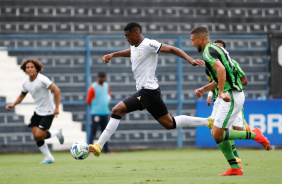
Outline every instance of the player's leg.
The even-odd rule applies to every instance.
[[[184,115],[174,116],[176,123],[177,127],[196,127],[205,126],[211,129],[213,124],[213,120],[212,120],[209,118],[205,118],[195,117]]]
[[[103,115],[102,117],[101,115],[100,122],[99,123],[101,128],[101,132],[103,132],[105,129],[107,125],[109,120],[108,115]],[[108,142],[106,142],[104,146],[103,150],[105,153],[109,153],[110,151],[109,152]]]
[[[240,111],[242,108],[244,101],[244,96],[243,92],[234,92],[234,94],[231,93],[232,101],[232,102],[227,103],[222,100],[222,106],[220,106],[220,113],[216,114],[220,116],[216,118],[214,122],[214,126],[221,127],[223,123],[224,123],[224,129],[226,125],[227,124],[231,123],[235,120],[234,116],[237,116]],[[265,147],[265,149],[269,150],[270,148],[269,142],[266,137],[263,136],[263,135],[258,128],[256,128],[250,132],[248,131],[239,131],[230,129],[226,129],[223,133],[224,134],[216,134],[216,131],[211,131],[215,133],[212,134],[215,140],[219,141],[224,140],[247,139],[252,139],[259,143]],[[228,128],[231,125],[227,125]],[[223,120],[225,122],[221,122]]]
[[[231,127],[234,130],[241,131],[245,131],[245,127],[243,122],[244,118],[244,116],[243,109],[242,109],[237,116]],[[242,163],[242,161],[238,154],[237,149],[233,140],[230,140],[230,142],[232,149],[234,155],[236,160],[238,163]]]
[[[237,101],[233,96],[231,92],[230,94],[232,101],[230,102],[226,102],[223,100],[219,98],[219,105],[216,110],[216,113],[214,119],[215,119],[211,133],[218,146],[224,155],[229,164],[231,168],[223,174],[218,176],[233,175],[241,175],[244,173],[241,171],[241,167],[238,164],[236,160],[232,150],[232,146],[229,140],[228,139],[224,139],[224,134],[232,124],[235,120],[239,112],[237,106],[242,106],[244,101],[245,100],[241,100],[242,102],[237,104]]]
[[[54,158],[50,152],[49,148],[48,147],[48,146],[44,140],[46,137],[46,131],[44,131],[37,127],[32,127],[32,130],[34,138],[39,149],[45,156],[44,160],[39,164],[45,164],[52,163],[56,160]]]
[[[40,116],[34,112],[34,114],[31,118],[30,124],[27,126],[32,128],[32,131],[34,139],[39,149],[45,156],[43,163],[46,159],[50,161],[49,163],[55,162],[54,161],[54,159],[49,150],[47,145],[44,140],[45,139],[47,135],[46,136],[46,131],[42,130],[38,128],[42,119],[42,116]],[[48,159],[49,158],[51,159]]]
[[[152,103],[147,107],[147,111],[165,128],[169,130],[170,129],[174,129],[178,127],[190,127],[205,126],[209,127],[210,122],[209,122],[208,118],[201,118],[189,116],[182,115],[174,117],[171,117],[168,113],[167,107],[166,106],[161,98],[160,93],[156,93],[155,95],[151,96],[151,99]]]
[[[93,115],[91,117],[92,121],[91,128],[90,139],[90,143],[92,144],[95,138],[97,129],[98,128],[98,124],[101,118],[99,117],[101,116]]]
[[[89,149],[95,156],[99,156],[103,147],[108,140],[109,140],[111,136],[116,130],[120,122],[122,116],[128,113],[138,110],[142,110],[144,109],[140,101],[137,97],[133,96],[132,96],[120,102],[112,109],[112,114],[110,119],[105,129],[102,133],[97,142],[95,145],[89,145]]]
[[[48,115],[46,116],[42,116],[42,118],[40,122],[39,127],[41,130],[45,131],[46,135],[45,139],[48,139],[56,136],[58,139],[61,145],[62,144],[64,143],[64,137],[62,133],[62,129],[53,129],[49,130],[52,124],[53,118],[54,120],[54,115]],[[40,135],[43,136],[45,135]],[[44,134],[43,132],[42,134]]]
[[[176,122],[177,127],[194,127],[205,126],[209,128],[210,129],[212,129],[214,118],[215,115],[218,107],[219,105],[219,99],[217,98],[218,99],[214,102],[212,115],[210,117],[206,118],[195,117],[183,115],[177,116],[174,117]]]

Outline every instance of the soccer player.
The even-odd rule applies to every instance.
[[[249,131],[251,131],[250,127],[249,127],[244,118],[244,109],[242,109],[238,115],[234,123],[233,123],[231,128],[234,130]],[[238,71],[239,76],[244,90],[244,86],[246,86],[248,81],[247,82],[247,78],[244,72],[236,61],[232,59],[233,62],[237,71]],[[213,94],[215,94],[214,97],[214,101],[215,103],[218,96],[218,88],[217,88],[213,90],[215,91],[209,91],[207,101],[207,105],[210,106],[211,104]],[[232,149],[233,152],[237,162],[240,163],[242,163],[242,161],[239,156],[233,140],[230,140],[231,145]],[[221,47],[226,48],[226,43],[222,40],[216,40],[214,43]],[[207,76],[208,74],[209,82],[212,82],[212,79],[207,69],[206,71]]]
[[[33,137],[39,149],[45,156],[45,159],[39,164],[46,164],[53,163],[55,160],[50,152],[48,147],[44,140],[56,136],[59,140],[60,144],[64,144],[64,137],[62,134],[62,130],[60,129],[48,130],[51,126],[54,116],[58,116],[59,112],[60,96],[60,89],[48,78],[40,73],[39,72],[43,70],[43,66],[41,62],[35,59],[27,59],[21,63],[20,67],[28,76],[23,82],[22,87],[22,91],[14,103],[6,106],[7,111],[13,108],[18,104],[22,102],[28,92],[29,92],[34,100],[36,105],[34,114],[31,118],[30,124],[27,126],[32,128]],[[54,92],[56,105],[54,105],[53,99],[50,91]]]
[[[102,133],[104,131],[106,127],[108,122],[109,110],[109,104],[111,97],[109,84],[106,81],[106,73],[104,72],[98,72],[97,78],[99,79],[95,82],[89,87],[86,101],[91,107],[91,113],[92,125],[90,137],[90,143],[93,143],[96,133],[99,125]],[[108,146],[108,143],[105,143],[103,152],[104,151],[106,153],[110,153]]]
[[[203,55],[205,62],[205,66],[211,75],[213,82],[196,90],[195,92],[198,98],[201,96],[207,91],[213,90],[218,87],[218,105],[214,106],[211,119],[215,121],[211,132],[212,136],[220,148],[231,167],[224,174],[220,174],[217,176],[239,175],[243,175],[243,172],[241,168],[238,164],[232,151],[231,145],[229,140],[242,139],[252,139],[261,144],[266,150],[270,150],[270,144],[266,137],[264,137],[259,128],[256,128],[250,132],[248,131],[238,131],[227,128],[232,125],[243,106],[245,99],[243,91],[243,87],[237,71],[227,51],[223,48],[211,42],[210,43],[209,32],[207,28],[203,26],[198,26],[191,31],[191,38],[192,44],[199,52],[203,51]]]
[[[162,52],[167,53],[171,53],[184,59],[194,66],[204,66],[204,61],[200,60],[195,60],[187,55],[185,52],[178,48],[157,42],[159,41],[143,38],[141,26],[136,22],[129,22],[124,29],[124,34],[130,45],[130,49],[125,50],[109,54],[103,57],[103,61],[107,63],[114,57],[130,57],[132,68],[136,81],[136,86],[137,92],[131,96],[115,105],[112,110],[112,115],[106,128],[101,135],[97,143],[93,145],[89,145],[89,149],[94,155],[99,156],[104,145],[115,131],[120,123],[121,117],[130,112],[147,109],[148,112],[166,129],[174,129],[178,127],[184,127],[194,123],[193,117],[186,116],[182,115],[182,116],[171,117],[169,114],[166,106],[161,98],[161,92],[155,74],[158,58],[158,53]],[[202,126],[209,125],[207,118],[200,118],[196,123],[197,125],[201,124]]]

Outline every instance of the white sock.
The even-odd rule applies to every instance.
[[[60,129],[55,129],[53,130],[54,129],[50,130],[49,131],[51,135],[50,138],[56,136],[60,133]]]
[[[191,117],[193,116],[179,115],[181,116],[176,116],[174,117],[176,122],[176,127],[195,127],[204,126],[208,127],[209,126],[209,122],[207,118]]]
[[[40,145],[39,149],[45,156],[46,157],[50,159],[53,159],[54,161],[54,158],[51,154],[49,150],[48,145],[47,146],[46,142],[41,146]]]
[[[120,120],[121,119],[110,118],[109,122],[105,129],[102,133],[97,142],[100,145],[101,149],[102,149],[105,143],[109,140],[111,136],[116,130],[119,124]]]

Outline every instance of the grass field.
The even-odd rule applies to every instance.
[[[125,184],[130,183],[134,184],[147,183],[155,183],[180,184],[193,183],[197,184],[206,183],[218,183],[222,184],[237,183],[265,183],[282,183],[282,150],[276,150],[274,151],[239,149],[239,154],[243,161],[241,165],[244,171],[244,176],[218,177],[217,174],[225,172],[229,167],[222,153],[216,149],[211,150],[201,149],[177,149],[173,150],[162,150],[123,152],[112,155],[104,154],[97,158],[90,154],[86,160],[80,161],[74,160],[69,152],[54,152],[53,154],[56,160],[55,164],[43,165],[38,164],[43,158],[42,154],[38,153],[32,154],[10,154],[0,155],[0,183],[3,184],[72,184],[89,183],[93,184],[104,183]]]

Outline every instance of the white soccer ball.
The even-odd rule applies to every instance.
[[[89,153],[88,144],[84,142],[75,142],[71,147],[70,151],[74,159],[81,160],[85,159],[88,155]]]

